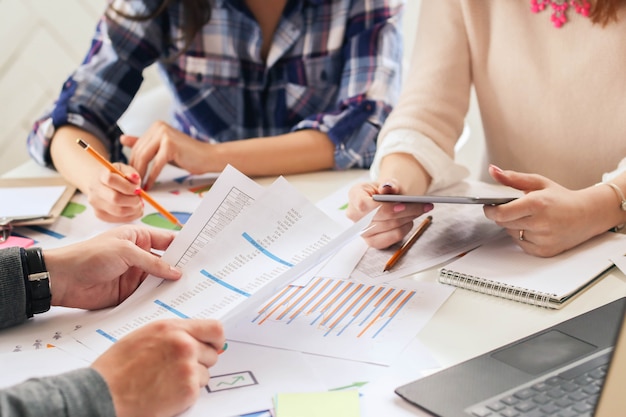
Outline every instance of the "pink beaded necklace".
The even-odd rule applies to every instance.
[[[551,21],[556,28],[560,28],[563,24],[567,22],[567,18],[566,13],[570,6],[574,7],[575,11],[579,14],[588,18],[591,5],[587,0],[530,0],[532,13],[537,13],[544,10],[549,5],[552,9]]]

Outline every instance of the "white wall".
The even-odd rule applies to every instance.
[[[70,72],[82,59],[86,51],[97,20],[105,5],[106,0],[0,0],[0,95],[0,175],[28,160],[25,140],[34,120],[57,97],[60,87]],[[406,58],[411,53],[421,0],[406,0],[406,8],[403,25],[405,36],[405,54]],[[150,71],[146,76],[147,81],[141,91],[145,93],[159,84],[155,71]],[[470,166],[476,158],[471,154],[468,158]],[[476,128],[472,126],[473,133]]]
[[[75,66],[80,63],[87,50],[98,18],[106,4],[106,0],[0,0],[0,84],[0,174],[5,172],[21,164],[29,159],[26,147],[26,137],[34,121],[58,95],[61,85]],[[147,78],[146,89],[156,85],[156,75],[151,73]]]

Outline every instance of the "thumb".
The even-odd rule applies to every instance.
[[[139,137],[131,135],[123,134],[120,137],[120,141],[123,146],[126,146],[132,148],[136,143],[139,139]]]
[[[134,245],[127,253],[127,264],[133,266],[159,278],[171,280],[178,280],[182,275],[182,271],[170,265],[159,257]]]
[[[199,341],[205,343],[212,345],[218,352],[222,350],[225,344],[224,331],[223,325],[220,321],[213,319],[186,319],[179,323],[184,326],[185,326],[187,333]]]
[[[381,194],[398,194],[399,192],[399,187],[397,184],[397,180],[392,178],[381,182],[379,186],[378,187],[378,193]]]
[[[489,173],[493,179],[503,185],[507,186],[526,192],[542,189],[548,187],[547,179],[541,176],[534,174],[521,173],[519,172],[508,170],[504,170],[494,165],[489,165]]]
[[[125,178],[126,178],[134,184],[139,185],[141,184],[141,177],[140,175],[135,168],[129,165],[120,163],[116,163],[117,168],[123,173]]]

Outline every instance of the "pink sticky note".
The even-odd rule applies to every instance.
[[[20,247],[27,248],[33,245],[34,244],[34,240],[17,236],[10,236],[6,241],[2,242],[0,242],[0,249],[10,247],[16,246]]]

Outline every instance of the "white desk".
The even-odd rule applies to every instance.
[[[580,295],[561,310],[549,310],[460,289],[453,294],[421,332],[417,336],[418,340],[429,349],[442,366],[450,366],[493,349],[520,338],[626,295],[626,277],[615,267],[602,279]],[[301,175],[286,176],[287,180],[313,201],[317,201],[343,186],[365,175],[365,171],[354,170],[345,172],[324,172]],[[38,166],[34,162],[29,162],[5,174],[11,177],[54,175],[54,172]],[[390,411],[389,415],[420,415],[418,411],[401,400],[386,399],[385,407],[397,407],[398,413]],[[414,279],[435,282],[436,278],[436,270],[431,270],[415,275]],[[262,178],[256,180],[262,184],[268,184],[275,178]]]
[[[306,174],[285,176],[289,182],[312,201],[316,202],[330,194],[338,188],[367,175],[367,170],[347,170],[349,171],[338,172],[328,171]],[[33,161],[28,161],[20,166],[1,175],[0,176],[10,178],[55,176],[59,174],[56,171],[40,166]],[[275,180],[276,177],[264,177],[262,178],[255,178],[255,181],[262,185],[268,185]]]

